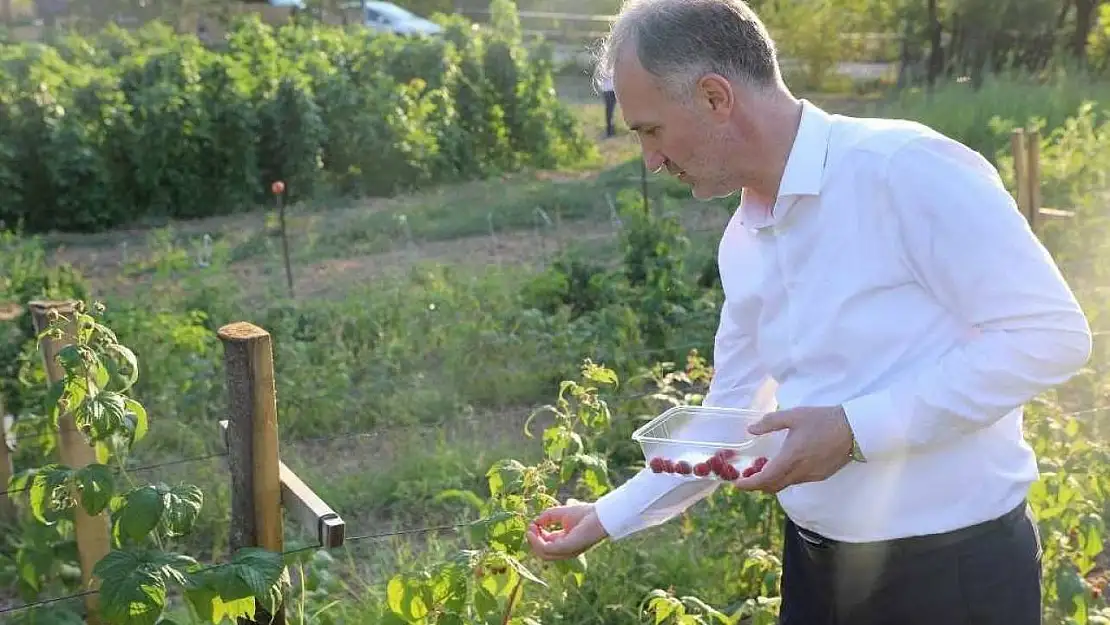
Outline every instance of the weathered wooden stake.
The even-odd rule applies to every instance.
[[[1019,210],[1029,221],[1030,217],[1028,205],[1027,169],[1026,165],[1027,153],[1025,131],[1021,128],[1015,128],[1011,134],[1011,146],[1015,183],[1015,200]]]
[[[0,491],[6,491],[14,471],[12,460],[8,444],[9,427],[4,406],[4,397],[0,394]],[[0,494],[0,524],[10,524],[17,521],[17,509],[12,498],[8,493]],[[16,322],[25,311],[17,304],[0,304],[0,323]]]
[[[276,395],[271,336],[264,330],[249,323],[239,322],[223,326],[217,333],[225,348],[225,361],[229,398],[228,456],[231,479],[232,514],[229,543],[232,551],[247,547],[259,547],[276,552],[283,551],[283,524],[278,446]],[[285,607],[281,604],[272,616],[260,607],[251,625],[285,625]]]
[[[75,512],[75,531],[81,568],[83,587],[94,591],[99,585],[92,575],[93,567],[110,552],[110,521],[106,511],[91,517],[79,505]],[[55,358],[60,350],[75,342],[75,301],[33,301],[29,304],[36,333],[40,333],[49,327],[52,312],[56,312],[68,321],[61,339],[44,339],[41,344],[41,351],[45,366],[47,379],[52,384],[63,378],[63,370]],[[76,427],[72,413],[63,413],[59,418],[59,449],[60,461],[69,468],[77,469],[96,462],[95,452]],[[102,622],[97,615],[99,603],[96,593],[85,596],[85,604],[88,611],[87,624],[98,625]]]
[[[1034,230],[1039,226],[1041,205],[1040,172],[1040,133],[1036,130],[1029,130],[1027,134],[1025,172],[1026,187],[1025,191],[1030,225]]]
[[[2,395],[0,398],[0,491],[7,491],[14,469],[8,445],[8,428],[4,417],[5,413]],[[6,493],[0,494],[0,525],[6,525],[14,523],[17,519],[17,511],[10,495]]]

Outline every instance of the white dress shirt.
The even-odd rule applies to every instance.
[[[861,119],[829,114],[803,100],[804,112],[772,211],[744,195],[719,244],[719,267],[725,298],[715,342],[714,374],[705,405],[762,409],[842,405],[867,463],[851,462],[825,481],[790,486],[777,494],[785,511],[797,525],[839,541],[862,542],[950,531],[999,516],[1020,503],[1039,474],[1034,453],[1023,437],[1021,405],[1071,377],[1087,362],[1093,345],[1089,325],[1073,294],[988,161],[974,151],[920,124],[899,120]],[[711,493],[719,484],[644,470],[596,502],[600,521],[613,540],[662,523]]]

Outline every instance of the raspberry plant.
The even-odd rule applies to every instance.
[[[558,494],[581,495],[596,498],[611,488],[606,460],[593,449],[592,440],[610,427],[611,415],[607,404],[600,399],[597,385],[616,385],[616,373],[587,360],[581,368],[582,381],[563,381],[556,402],[534,413],[526,426],[526,435],[533,436],[529,429],[532,419],[544,413],[550,414],[554,422],[542,432],[543,460],[531,467],[511,458],[495,463],[486,474],[490,495],[484,500],[473,491],[451,490],[442,492],[440,499],[458,498],[477,509],[482,519],[468,526],[467,544],[454,558],[415,574],[399,575],[390,580],[387,591],[391,622],[427,625],[475,623],[528,623],[542,607],[542,601],[529,601],[525,596],[526,582],[547,587],[547,583],[530,570],[523,561],[530,552],[526,537],[527,524],[541,511],[558,503]],[[582,584],[587,567],[586,556],[553,564],[571,584]]]
[[[254,615],[259,602],[272,614],[289,581],[282,555],[255,548],[239,550],[228,563],[206,567],[190,556],[168,550],[167,542],[190,533],[205,500],[200,489],[193,484],[138,484],[125,472],[125,457],[148,432],[148,415],[140,402],[129,395],[139,377],[138,357],[100,320],[105,308],[97,303],[89,313],[79,302],[72,323],[55,312],[39,339],[62,338],[66,324],[73,323],[75,340],[56,354],[64,375],[48,389],[46,411],[52,430],[57,430],[60,414],[72,413],[77,429],[95,449],[97,462],[84,467],[70,467],[55,463],[25,471],[14,477],[9,489],[27,488],[30,514],[41,527],[52,527],[70,519],[77,505],[92,516],[107,511],[111,516],[112,550],[95,565],[93,573],[100,581],[100,617],[112,625],[151,625],[170,622],[163,618],[171,585],[180,587],[196,619],[213,623]],[[45,568],[53,565],[49,556],[43,557],[42,546],[31,543],[21,548],[16,560]],[[119,488],[118,475],[124,476],[129,487]]]

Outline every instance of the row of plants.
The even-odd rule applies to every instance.
[[[483,177],[527,167],[560,168],[591,156],[594,150],[554,91],[550,48],[522,46],[512,0],[497,0],[493,28],[479,30],[461,17],[444,18],[445,36],[412,38],[317,23],[290,23],[274,29],[252,13],[236,19],[221,46],[207,47],[192,35],[180,35],[161,22],[151,22],[132,32],[113,25],[93,36],[70,34],[51,46],[38,43],[0,44],[0,222],[30,231],[97,231],[144,219],[205,217],[249,209],[266,199],[272,180],[285,180],[289,202],[319,197],[385,196],[432,184]]]

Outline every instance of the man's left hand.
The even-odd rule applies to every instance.
[[[748,428],[752,434],[760,435],[784,429],[788,431],[779,453],[769,460],[761,471],[749,477],[741,477],[732,482],[738,488],[745,490],[757,490],[772,494],[794,484],[821,481],[834,474],[850,460],[853,436],[842,407],[804,407],[768,413],[759,421]]]

